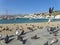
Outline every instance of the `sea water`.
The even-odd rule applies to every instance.
[[[0,20],[0,24],[12,23],[35,23],[44,22],[48,22],[49,19],[43,19],[45,18],[41,19],[37,19],[31,18],[33,19],[27,18],[16,18],[18,19],[14,19],[4,20],[5,19]],[[52,19],[52,22],[60,21],[60,19]]]

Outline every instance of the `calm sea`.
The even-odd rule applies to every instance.
[[[17,18],[19,19],[15,19],[5,20],[0,20],[0,24],[12,23],[33,23],[44,22],[48,22],[49,19],[35,19],[31,18],[33,19],[27,18]],[[52,19],[52,22],[60,21],[60,19]]]

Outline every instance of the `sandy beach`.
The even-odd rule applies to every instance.
[[[44,44],[47,40],[49,44],[50,44],[53,38],[52,39],[53,35],[51,34],[49,34],[49,31],[48,33],[46,27],[49,26],[55,26],[53,27],[58,26],[59,26],[60,29],[60,22],[51,22],[47,23],[49,22],[45,22],[43,23],[21,23],[15,24],[17,23],[13,24],[0,24],[0,34],[4,35],[8,35],[6,34],[11,35],[15,35],[16,29],[17,27],[19,32],[19,33],[23,30],[26,32],[28,32],[28,33],[25,33],[27,34],[23,35],[25,40],[26,39],[27,39],[26,43],[24,45],[44,45]],[[17,38],[18,37],[14,36],[10,38],[14,38],[8,45],[23,45],[21,42],[22,41],[17,40]],[[58,33],[58,37],[57,37],[59,41],[58,42],[58,43],[52,45],[59,45],[60,43],[60,33]],[[31,37],[33,37],[36,33],[38,37],[39,37],[41,38],[34,40],[36,39],[31,39]],[[1,40],[0,43],[0,45],[7,45],[4,41],[5,40]],[[34,30],[36,31],[33,31],[29,30],[28,27],[32,28]],[[30,32],[28,31],[32,31],[31,32]]]
[[[9,24],[0,24],[0,34],[4,35],[8,34],[9,35],[15,34],[17,26],[19,29],[19,33],[22,29],[26,32],[30,31],[26,28],[28,27],[32,27],[30,28],[37,29],[42,27],[51,26],[60,26],[60,22],[48,22],[50,23],[46,22],[42,22],[44,23],[21,23]],[[7,31],[3,29],[8,27],[9,29]],[[9,30],[11,31],[8,31]]]

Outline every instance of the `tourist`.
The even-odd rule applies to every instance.
[[[53,33],[53,41],[52,39],[51,44],[53,44],[58,42],[57,35],[56,33]]]
[[[26,43],[27,39],[26,39],[22,41],[24,45]]]
[[[23,37],[21,35],[20,37],[20,41],[23,41]]]
[[[24,35],[24,31],[23,29],[20,35]]]
[[[22,35],[18,35],[17,38],[17,40],[20,40],[20,36]]]
[[[24,45],[26,43],[26,39],[25,41],[21,35],[19,35],[17,39],[18,40],[20,40]]]
[[[5,43],[8,43],[9,42],[9,38],[7,34],[5,38]]]
[[[0,38],[1,40],[2,36],[0,33]]]
[[[17,28],[16,30],[16,34],[17,36],[19,32]]]

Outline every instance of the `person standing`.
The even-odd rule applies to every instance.
[[[17,36],[19,32],[17,28],[16,30],[16,34]]]

